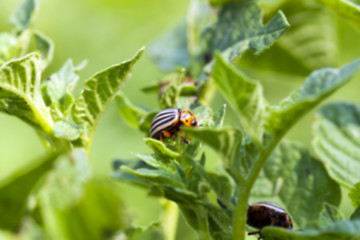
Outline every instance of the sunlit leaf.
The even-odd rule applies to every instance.
[[[54,125],[54,135],[57,137],[72,141],[78,139],[83,131],[84,131],[84,126],[79,126],[63,121],[56,121]]]
[[[360,168],[360,142],[359,138],[360,134],[360,109],[351,103],[335,103],[327,105],[319,110],[316,114],[315,122],[313,126],[314,137],[313,144],[315,151],[325,166],[331,177],[339,183],[348,188],[352,188],[356,183],[360,182],[360,178],[358,169]]]
[[[0,111],[17,117],[34,127],[38,130],[48,134],[52,134],[52,120],[49,112],[43,101],[40,91],[40,82],[41,72],[40,68],[41,66],[39,54],[29,54],[22,58],[12,60],[3,64],[0,68]]]
[[[145,141],[148,146],[153,149],[154,152],[157,153],[162,154],[171,158],[176,158],[180,157],[180,155],[179,153],[169,149],[170,148],[167,148],[165,144],[162,142],[158,140],[150,138],[145,138]]]
[[[0,218],[0,228],[15,231],[19,230],[19,229],[23,216],[26,212],[26,208],[29,195],[38,183],[41,178],[51,169],[55,160],[56,160],[60,153],[52,153],[42,158],[23,167],[5,180],[0,182],[0,215],[5,217]]]
[[[88,123],[89,128],[89,136],[91,137],[102,114],[109,103],[116,95],[118,91],[126,79],[132,68],[135,63],[140,57],[144,49],[141,49],[133,58],[117,65],[115,65],[96,74],[85,82],[84,88],[79,97],[72,108],[72,114],[74,121],[78,124]]]
[[[226,63],[222,57],[218,53],[216,60],[212,76],[216,85],[227,100],[237,113],[245,129],[254,140],[261,143],[264,129],[263,125],[264,121],[265,109],[267,105],[265,99],[263,98],[262,87],[260,83],[249,79],[242,73],[232,65]]]
[[[271,106],[269,110],[270,112],[267,118],[266,125],[266,129],[276,136],[280,136],[290,128],[298,119],[344,84],[350,80],[350,79],[360,67],[360,60],[356,60],[339,69],[330,68],[326,68],[313,72],[306,80],[303,86],[292,93],[277,106]]]
[[[65,117],[70,109],[75,99],[72,96],[72,91],[76,84],[79,79],[77,72],[73,63],[71,59],[68,59],[64,64],[59,71],[52,74],[47,80],[44,85],[48,97],[53,108],[57,108]]]
[[[5,62],[10,60],[13,58],[17,58],[23,56],[26,52],[29,46],[29,44],[31,37],[31,32],[28,30],[24,31],[19,35],[17,36],[6,32],[0,33],[0,65]]]

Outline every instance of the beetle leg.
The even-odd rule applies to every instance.
[[[180,131],[182,140],[187,144],[189,144],[188,140],[186,139],[183,132],[181,126],[179,129]]]
[[[159,139],[162,143],[163,139],[163,134],[161,133],[159,137]]]
[[[171,133],[165,130],[163,132],[162,130],[162,135],[167,138],[170,138],[171,137]]]

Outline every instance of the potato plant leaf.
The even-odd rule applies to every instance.
[[[284,239],[291,240],[332,240],[336,239],[341,240],[352,240],[360,238],[360,223],[359,219],[354,221],[342,221],[334,223],[319,229],[308,229],[300,231],[292,230],[288,230],[283,228],[269,227],[264,228],[261,232],[264,240],[280,240]]]
[[[83,90],[73,106],[71,111],[74,121],[78,124],[87,124],[89,128],[89,136],[91,138],[98,122],[108,104],[116,95],[118,91],[126,79],[135,63],[140,57],[144,50],[145,49],[140,49],[133,58],[117,65],[115,65],[96,74],[84,83],[85,85]]]
[[[215,152],[217,152],[224,162],[225,163],[225,167],[233,176],[238,181],[243,181],[245,177],[244,169],[242,167],[239,163],[241,156],[242,133],[237,129],[228,127],[226,128],[214,129],[202,127],[204,128],[197,128],[199,129],[189,128],[185,129],[186,134],[197,139],[211,147]]]
[[[124,93],[120,92],[116,97],[116,101],[119,108],[119,112],[123,119],[131,126],[135,127],[139,127],[140,122],[142,118],[146,115],[146,111],[135,105],[126,97]]]
[[[354,27],[358,30],[360,30],[360,3],[355,3],[354,1],[344,0],[317,0],[318,2],[334,11],[338,15],[343,18]]]
[[[42,33],[38,31],[35,31],[34,34],[35,39],[37,47],[37,50],[40,54],[42,61],[42,69],[45,69],[51,62],[53,57],[54,51],[54,44],[51,39],[46,36]]]
[[[156,153],[161,154],[167,156],[171,158],[176,158],[180,157],[180,155],[179,153],[172,150],[168,148],[167,147],[164,143],[158,140],[151,138],[145,138],[145,141],[148,146]]]
[[[210,0],[211,5],[214,6],[220,6],[224,5],[228,3],[234,2],[238,2],[241,0]]]
[[[353,206],[357,208],[358,207],[360,207],[360,182],[356,184],[355,184],[353,188],[351,190],[350,189],[349,196],[352,201]]]
[[[264,129],[264,115],[267,104],[263,96],[262,87],[260,83],[249,79],[242,73],[232,65],[226,63],[219,53],[217,54],[212,76],[215,84],[237,113],[245,129],[254,140],[260,143],[262,142],[262,137]]]
[[[24,31],[20,34],[21,35],[16,36],[13,34],[5,32],[1,33],[0,34],[0,65],[7,61],[11,60],[13,58],[17,58],[23,56],[26,52],[29,46],[29,44],[31,37],[31,32],[28,30]]]
[[[48,105],[50,105],[52,113],[56,113],[52,115],[54,119],[66,119],[67,115],[69,112],[75,100],[72,94],[72,91],[77,83],[79,79],[76,68],[73,63],[69,58],[59,70],[51,75],[43,85],[42,90],[46,101]]]
[[[338,66],[339,50],[336,23],[333,14],[318,4],[312,4],[305,0],[298,1],[282,1],[286,3],[280,6],[284,12],[291,26],[282,37],[276,41],[274,45],[260,56],[255,56],[249,53],[245,54],[240,61],[241,68],[249,68],[253,70],[255,75],[259,72],[265,73],[269,71],[275,73],[297,76],[307,76],[311,71],[325,67],[334,66]],[[272,61],[275,57],[278,61]]]
[[[223,125],[224,120],[226,111],[226,104],[225,104],[221,106],[213,116],[214,127],[217,128],[221,128]]]
[[[306,80],[303,86],[292,93],[277,106],[272,106],[268,109],[269,113],[266,122],[266,130],[267,130],[276,136],[281,136],[302,116],[337,89],[350,80],[350,79],[360,67],[360,60],[358,59],[346,65],[339,69],[330,68],[326,68],[313,72]]]
[[[18,30],[23,31],[28,28],[29,25],[32,19],[32,17],[37,5],[37,0],[23,0],[22,4],[21,4],[15,9],[11,15],[9,20]]]
[[[316,113],[315,120],[313,127],[314,137],[312,145],[315,151],[323,163],[332,178],[339,183],[348,188],[352,188],[356,183],[360,182],[360,178],[358,169],[360,168],[360,142],[359,138],[360,132],[360,109],[356,106],[350,103],[335,103],[324,106]]]
[[[180,86],[185,76],[185,69],[183,69],[179,74],[175,75],[174,79],[172,80],[163,93],[159,101],[160,108],[162,109],[175,108],[178,99],[180,94]]]
[[[358,207],[351,216],[351,220],[360,220],[360,207]]]
[[[0,228],[12,231],[18,231],[24,214],[26,213],[26,209],[28,198],[32,191],[38,183],[41,178],[52,168],[54,162],[57,158],[61,152],[54,152],[56,153],[51,153],[35,162],[32,163],[25,166],[6,179],[0,182],[0,215],[3,216],[0,220]]]
[[[231,61],[242,55],[245,50],[255,50],[257,55],[274,43],[275,40],[281,36],[283,32],[287,29],[289,25],[283,13],[279,12],[264,25],[262,22],[261,10],[256,1],[250,0],[246,0],[235,3],[230,3],[223,6],[219,13],[219,21],[214,25],[210,31],[210,44],[211,54],[215,54],[215,51],[220,50],[223,56],[227,61]]]
[[[40,91],[41,64],[39,54],[29,54],[24,57],[7,62],[0,67],[0,111],[17,117],[31,125],[38,131],[51,135],[53,130],[53,121],[50,115],[50,113],[43,100]]]
[[[165,237],[163,232],[159,223],[152,223],[151,225],[145,228],[134,228],[130,230],[127,236],[127,239],[130,240],[151,240],[155,239],[160,240],[165,240]]]
[[[331,206],[339,206],[341,198],[340,186],[333,180],[329,176],[321,162],[312,156],[307,148],[299,144],[290,142],[282,142],[274,151],[265,164],[264,169],[265,177],[272,183],[271,192],[279,198],[290,215],[299,228],[304,229],[315,227],[320,227],[319,222],[320,216],[323,223],[326,217],[333,218],[333,214],[329,213]],[[328,211],[328,214],[320,214],[324,211]],[[331,205],[330,207],[324,206],[324,204]]]
[[[57,137],[68,140],[72,141],[78,139],[84,130],[84,126],[80,126],[73,124],[69,123],[65,121],[60,120],[60,121],[55,122],[54,127],[54,135]]]
[[[73,238],[80,239],[102,239],[113,236],[117,231],[123,230],[129,226],[128,220],[124,218],[124,207],[121,198],[121,194],[114,183],[106,180],[98,180],[90,179],[90,173],[84,150],[77,149],[67,158],[59,159],[56,169],[49,176],[46,183],[46,187],[41,190],[40,199],[44,221],[44,225],[50,237],[64,239],[69,239]]]

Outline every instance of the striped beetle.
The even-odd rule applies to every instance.
[[[176,136],[176,132],[180,131],[182,139],[186,143],[188,143],[182,131],[181,127],[182,125],[190,127],[196,127],[197,123],[196,118],[190,111],[178,108],[174,108],[170,109],[167,109],[160,112],[153,118],[150,129],[150,136],[161,141],[162,141],[163,137],[168,138],[172,136]]]
[[[276,226],[291,229],[293,226],[292,221],[289,215],[279,206],[275,204],[268,202],[258,202],[248,207],[247,214],[247,224],[255,228],[261,229],[266,226]],[[247,234],[250,235],[259,234],[259,239],[261,239],[261,235],[260,230],[256,232],[251,232]]]

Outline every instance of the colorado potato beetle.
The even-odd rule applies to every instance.
[[[275,226],[292,229],[293,225],[290,216],[286,213],[284,209],[277,205],[269,202],[258,202],[248,207],[247,214],[247,224],[255,228],[261,229],[266,226]],[[250,235],[259,234],[259,239],[261,239],[260,231],[255,232],[251,232],[247,234]]]
[[[179,130],[182,138],[185,143],[188,143],[182,131],[181,126],[196,127],[197,123],[196,118],[190,111],[178,108],[174,108],[170,109],[167,109],[160,112],[153,118],[150,129],[150,136],[161,141],[165,138],[169,138],[176,135]]]

